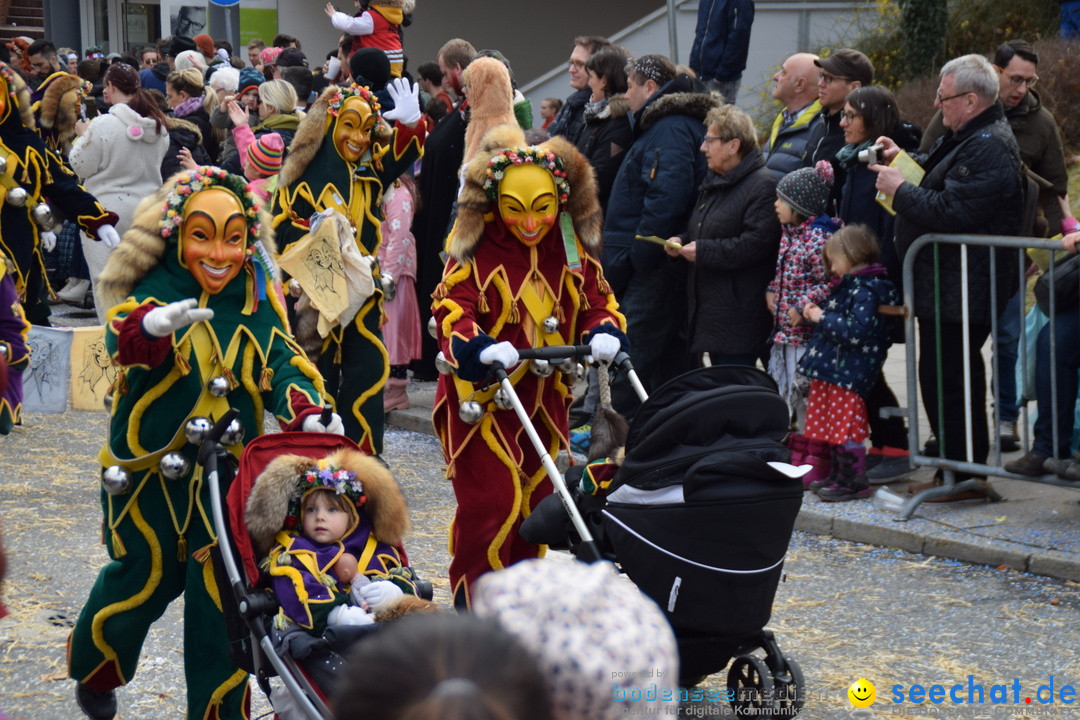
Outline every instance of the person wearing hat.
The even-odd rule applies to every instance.
[[[772,343],[768,371],[777,383],[779,392],[788,404],[793,419],[798,419],[805,409],[807,382],[795,372],[811,334],[811,326],[803,321],[803,311],[808,303],[819,304],[828,296],[829,280],[823,261],[824,243],[841,226],[841,222],[826,214],[834,178],[831,164],[822,160],[811,168],[803,168],[785,175],[776,186],[777,200],[773,204],[782,229],[775,274],[766,291],[766,304],[774,317]]]
[[[326,397],[320,374],[289,337],[284,305],[280,298],[270,220],[244,188],[244,180],[215,167],[203,166],[174,176],[140,203],[130,228],[100,277],[102,301],[109,311],[105,343],[119,371],[107,441],[99,454],[104,545],[109,555],[69,637],[68,675],[76,681],[76,698],[85,715],[96,720],[110,720],[116,715],[116,689],[131,681],[137,670],[143,643],[152,625],[182,593],[186,612],[184,635],[187,719],[244,720],[250,698],[247,675],[231,661],[220,600],[228,590],[217,586],[208,561],[215,534],[207,515],[209,491],[196,467],[196,455],[205,425],[232,408],[239,410],[237,434],[222,441],[237,458],[246,441],[264,433],[264,409],[272,413],[283,430],[340,432],[340,417],[324,425],[319,417]]]
[[[284,49],[279,53],[274,66],[274,78],[279,80],[282,76],[282,71],[288,67],[307,67],[307,60],[305,54],[300,49],[290,47]]]
[[[836,194],[843,185],[843,171],[836,158],[836,153],[845,145],[844,130],[840,125],[844,104],[849,93],[856,88],[872,84],[874,76],[874,67],[866,55],[855,49],[839,49],[827,58],[819,58],[814,61],[819,70],[818,98],[822,108],[821,113],[822,122],[812,130],[808,140],[804,157],[804,165],[811,168],[822,159],[832,163],[836,181],[832,198],[836,200]]]
[[[197,49],[204,59],[204,65],[208,66],[214,64],[221,62],[220,58],[217,55],[214,41],[211,36],[205,33],[200,33],[193,38]]]
[[[276,187],[276,177],[282,168],[285,145],[279,133],[268,133],[256,138],[250,139],[245,143],[238,141],[238,147],[245,147],[241,152],[244,176],[249,182],[246,188],[265,205],[269,204],[272,195]],[[250,135],[250,125],[236,128],[234,135],[239,133],[245,128]]]

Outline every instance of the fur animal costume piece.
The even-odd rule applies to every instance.
[[[625,347],[624,322],[594,254],[600,247],[601,218],[592,168],[572,145],[559,137],[536,147],[526,147],[517,123],[492,129],[482,141],[474,159],[464,167],[465,184],[459,196],[458,218],[446,243],[450,256],[433,303],[440,349],[454,373],[439,375],[433,419],[459,504],[450,536],[453,558],[449,573],[456,606],[467,607],[470,584],[484,573],[541,554],[542,547],[525,542],[517,535],[520,523],[552,488],[532,446],[521,446],[521,424],[513,410],[504,410],[493,401],[497,386],[483,383],[488,367],[478,360],[483,349],[503,340],[520,348],[587,343],[596,332],[615,335]],[[495,191],[503,173],[525,159],[551,172],[560,195],[559,210],[569,215],[575,238],[563,238],[567,222],[555,222],[533,247],[526,246],[509,230],[485,184]],[[510,378],[547,451],[553,455],[568,445],[568,412],[572,382],[561,372],[532,371],[533,362],[527,361],[510,370]],[[483,410],[478,419],[470,415],[476,408]]]
[[[209,522],[210,493],[196,462],[197,444],[188,441],[185,430],[194,418],[218,419],[230,408],[236,408],[247,439],[263,434],[265,411],[273,413],[282,429],[299,430],[307,416],[320,414],[325,395],[321,376],[288,334],[285,309],[275,285],[270,226],[245,188],[245,180],[212,166],[179,173],[139,205],[133,223],[102,273],[102,289],[110,305],[104,343],[119,368],[111,411],[109,436],[98,456],[102,471],[123,472],[129,481],[120,487],[102,485],[103,540],[111,561],[102,568],[69,639],[69,675],[90,690],[105,694],[130,681],[136,671],[142,644],[152,624],[182,592],[188,618],[184,630],[187,718],[237,720],[248,717],[249,692],[246,673],[232,664],[226,646],[227,633],[220,609],[221,592],[207,562],[215,534]],[[245,219],[245,254],[236,275],[216,292],[206,291],[185,263],[185,209],[190,200],[211,189],[235,196]],[[212,319],[191,323],[160,339],[145,334],[143,319],[158,306],[191,298],[215,312]],[[239,456],[242,439],[228,449]],[[233,212],[220,204],[215,212]]]
[[[517,124],[513,109],[513,97],[514,93],[509,73],[505,65],[497,59],[489,57],[479,57],[469,63],[464,72],[464,81],[469,88],[469,98],[470,117],[466,132],[463,164],[469,163],[479,151],[481,141],[490,131],[499,126]],[[526,145],[523,140],[516,145]]]
[[[79,119],[82,102],[88,96],[91,89],[90,84],[79,77],[65,72],[58,72],[49,76],[32,95],[35,99],[33,103],[33,110],[37,119],[40,133],[47,146],[65,158],[75,138],[75,123]]]

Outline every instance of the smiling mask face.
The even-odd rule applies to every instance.
[[[370,146],[372,132],[376,119],[369,104],[361,97],[350,97],[344,100],[333,128],[333,144],[339,155],[348,162],[354,163],[358,162]]]
[[[194,193],[186,203],[180,235],[182,258],[188,270],[206,292],[212,295],[219,293],[240,273],[246,256],[246,238],[247,226],[241,203],[231,192],[217,187]]]
[[[558,218],[558,199],[554,177],[547,169],[531,164],[509,166],[499,185],[498,208],[500,216],[510,232],[529,248],[537,245],[548,233]]]

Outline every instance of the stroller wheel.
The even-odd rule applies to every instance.
[[[774,698],[774,687],[771,673],[763,660],[751,655],[742,655],[734,659],[728,671],[727,684],[732,696],[730,703],[737,716],[771,717]]]
[[[786,659],[787,667],[787,672],[773,673],[773,679],[775,692],[773,704],[773,716],[779,718],[791,718],[796,716],[804,705],[804,679],[801,668],[797,662],[791,659]]]

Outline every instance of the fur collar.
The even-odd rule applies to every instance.
[[[719,97],[711,94],[688,92],[677,92],[660,96],[649,104],[642,112],[640,123],[643,131],[648,129],[665,117],[676,115],[687,115],[703,123],[709,111],[721,104]]]
[[[256,555],[263,557],[274,544],[274,536],[283,529],[292,496],[296,490],[298,478],[307,470],[317,465],[317,460],[297,455],[281,455],[270,462],[256,480],[247,501],[245,518]],[[373,532],[378,540],[391,545],[399,545],[410,526],[408,507],[397,483],[389,471],[375,459],[358,451],[342,448],[326,458],[330,465],[354,472],[362,483],[367,500],[361,510],[371,518]]]
[[[166,126],[170,131],[177,130],[185,130],[194,134],[197,138],[197,142],[201,144],[203,140],[199,127],[193,122],[181,118],[166,116]]]
[[[493,205],[482,188],[489,161],[501,150],[512,147],[523,147],[527,145],[520,127],[514,123],[494,127],[483,137],[474,158],[462,168],[465,182],[458,199],[458,216],[446,244],[447,252],[459,261],[466,262],[471,258],[484,232],[486,221],[484,216],[494,211]],[[595,173],[586,158],[570,143],[561,137],[557,136],[539,145],[562,159],[570,187],[569,198],[562,209],[570,213],[578,238],[589,253],[598,254],[602,244],[603,218],[597,196]]]

